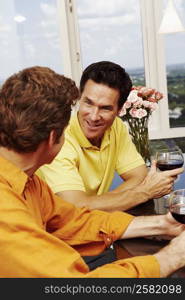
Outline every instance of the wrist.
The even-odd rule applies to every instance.
[[[158,252],[159,253],[154,254],[154,256],[157,260],[160,266],[160,276],[163,277],[169,276],[170,274],[183,267],[184,265],[184,261],[183,256],[184,258],[184,253],[182,253],[180,246],[179,248],[175,241],[176,239],[174,238],[168,245]]]
[[[156,215],[152,216],[136,216],[129,225],[127,229],[124,234],[124,237],[122,238],[131,238],[151,236],[155,236],[159,235],[166,234],[167,229],[166,228],[165,222],[163,219],[165,218],[161,215],[158,216]]]
[[[142,184],[141,184],[135,188],[134,191],[137,196],[137,199],[138,197],[140,203],[144,203],[151,198],[150,196],[150,192],[147,186],[148,185]]]
[[[166,236],[166,239],[171,239],[175,236],[181,232],[179,230],[176,234],[175,229],[175,227],[169,222],[169,218],[168,218],[167,214],[163,214],[165,215],[156,215],[155,217],[157,225],[157,231],[158,231],[157,235],[162,235]]]

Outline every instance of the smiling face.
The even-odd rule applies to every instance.
[[[80,104],[79,108],[78,115],[79,122],[84,134],[89,141],[94,145],[99,147],[101,145],[101,141],[105,132],[112,124],[115,118],[118,114],[118,102],[120,95],[119,91],[113,88],[111,88],[101,83],[97,83],[90,79],[86,83],[82,94],[80,100]]]

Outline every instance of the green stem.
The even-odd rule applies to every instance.
[[[133,141],[138,151],[141,155],[147,164],[147,162],[151,163],[149,147],[148,127],[148,117],[145,117],[141,119],[133,118],[129,118],[127,119],[129,126],[129,131]]]

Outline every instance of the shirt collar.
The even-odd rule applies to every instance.
[[[81,147],[85,148],[98,149],[99,149],[97,146],[92,145],[88,139],[87,139],[82,130],[78,119],[77,112],[73,115],[73,116],[70,122],[70,128],[72,133],[76,138]],[[102,140],[101,146],[100,148],[102,151],[110,142],[110,134],[111,128],[110,128],[108,129],[107,129]]]
[[[17,192],[21,195],[22,194],[29,176],[12,163],[6,159],[0,156],[0,177],[6,180],[8,184],[9,185]]]

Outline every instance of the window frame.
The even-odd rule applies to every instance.
[[[70,77],[75,81],[78,86],[79,82],[82,72],[82,64],[81,57],[80,42],[80,38],[78,28],[77,14],[76,5],[74,0],[57,0],[57,5],[60,23],[61,45],[63,53],[64,61],[64,74],[69,77]]]

